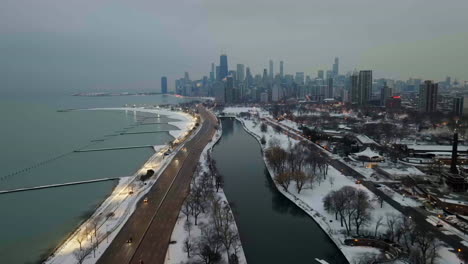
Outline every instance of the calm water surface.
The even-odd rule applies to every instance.
[[[218,168],[225,180],[225,192],[229,201],[234,204],[234,211],[242,242],[248,263],[252,264],[317,263],[314,258],[323,259],[330,263],[342,264],[347,262],[345,258],[314,220],[277,191],[264,164],[259,144],[254,138],[245,131],[240,123],[232,119],[222,119],[223,135],[220,141],[214,148],[213,156],[217,163]]]
[[[150,114],[131,111],[79,111],[57,112],[62,109],[77,109],[97,107],[119,107],[136,104],[167,104],[187,101],[175,97],[164,96],[77,97],[56,95],[48,96],[5,98],[0,99],[0,190],[110,177],[128,176],[134,173],[154,152],[151,148],[93,152],[72,152],[78,149],[143,145],[163,145],[174,138],[167,132],[178,128],[166,123],[175,120],[163,116],[157,117]],[[87,217],[112,191],[117,182],[115,181],[0,195],[0,263],[38,263]],[[135,126],[136,122],[143,121],[163,124]],[[121,135],[126,132],[158,132],[156,133]]]

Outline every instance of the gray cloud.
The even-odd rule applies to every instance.
[[[466,51],[461,48],[468,45],[466,11],[468,7],[467,0],[438,1],[434,0],[401,0],[387,1],[365,0],[296,0],[292,1],[266,0],[185,0],[175,1],[143,0],[137,1],[83,0],[79,1],[63,0],[4,0],[0,5],[0,62],[2,89],[18,91],[30,89],[33,84],[41,89],[63,89],[70,91],[93,89],[149,89],[159,86],[160,75],[168,75],[171,81],[188,70],[192,76],[199,77],[209,71],[209,64],[218,60],[219,53],[227,52],[231,65],[238,63],[249,64],[257,73],[266,67],[269,59],[284,60],[287,72],[304,71],[314,76],[317,69],[330,67],[333,57],[340,56],[342,63],[342,69],[347,71],[364,67],[374,69],[378,75],[406,78],[412,76],[435,79],[440,79],[449,74],[460,79],[468,79]]]

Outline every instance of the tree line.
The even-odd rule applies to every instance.
[[[184,229],[187,231],[187,236],[183,243],[183,249],[189,259],[187,263],[194,264],[198,263],[209,264],[220,263],[223,259],[222,254],[225,254],[229,264],[235,264],[239,263],[239,252],[241,248],[241,244],[230,205],[216,194],[223,185],[223,178],[216,168],[215,162],[208,152],[205,166],[207,167],[207,171],[202,172],[199,165],[193,176],[191,184],[190,192],[183,205],[181,210],[185,217]],[[197,237],[192,236],[192,230],[196,225],[202,233]],[[199,221],[200,216],[203,216],[203,220]]]

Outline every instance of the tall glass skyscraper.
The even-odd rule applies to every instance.
[[[167,94],[168,90],[167,92],[167,77],[163,76],[161,79],[161,93],[163,94]]]
[[[226,76],[227,78],[228,72],[228,66],[227,55],[224,55],[224,54],[220,56],[219,76],[218,80],[223,80]]]

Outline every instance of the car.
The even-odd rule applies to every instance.
[[[146,198],[148,197],[144,198],[143,202],[146,204],[148,203],[148,198]]]

